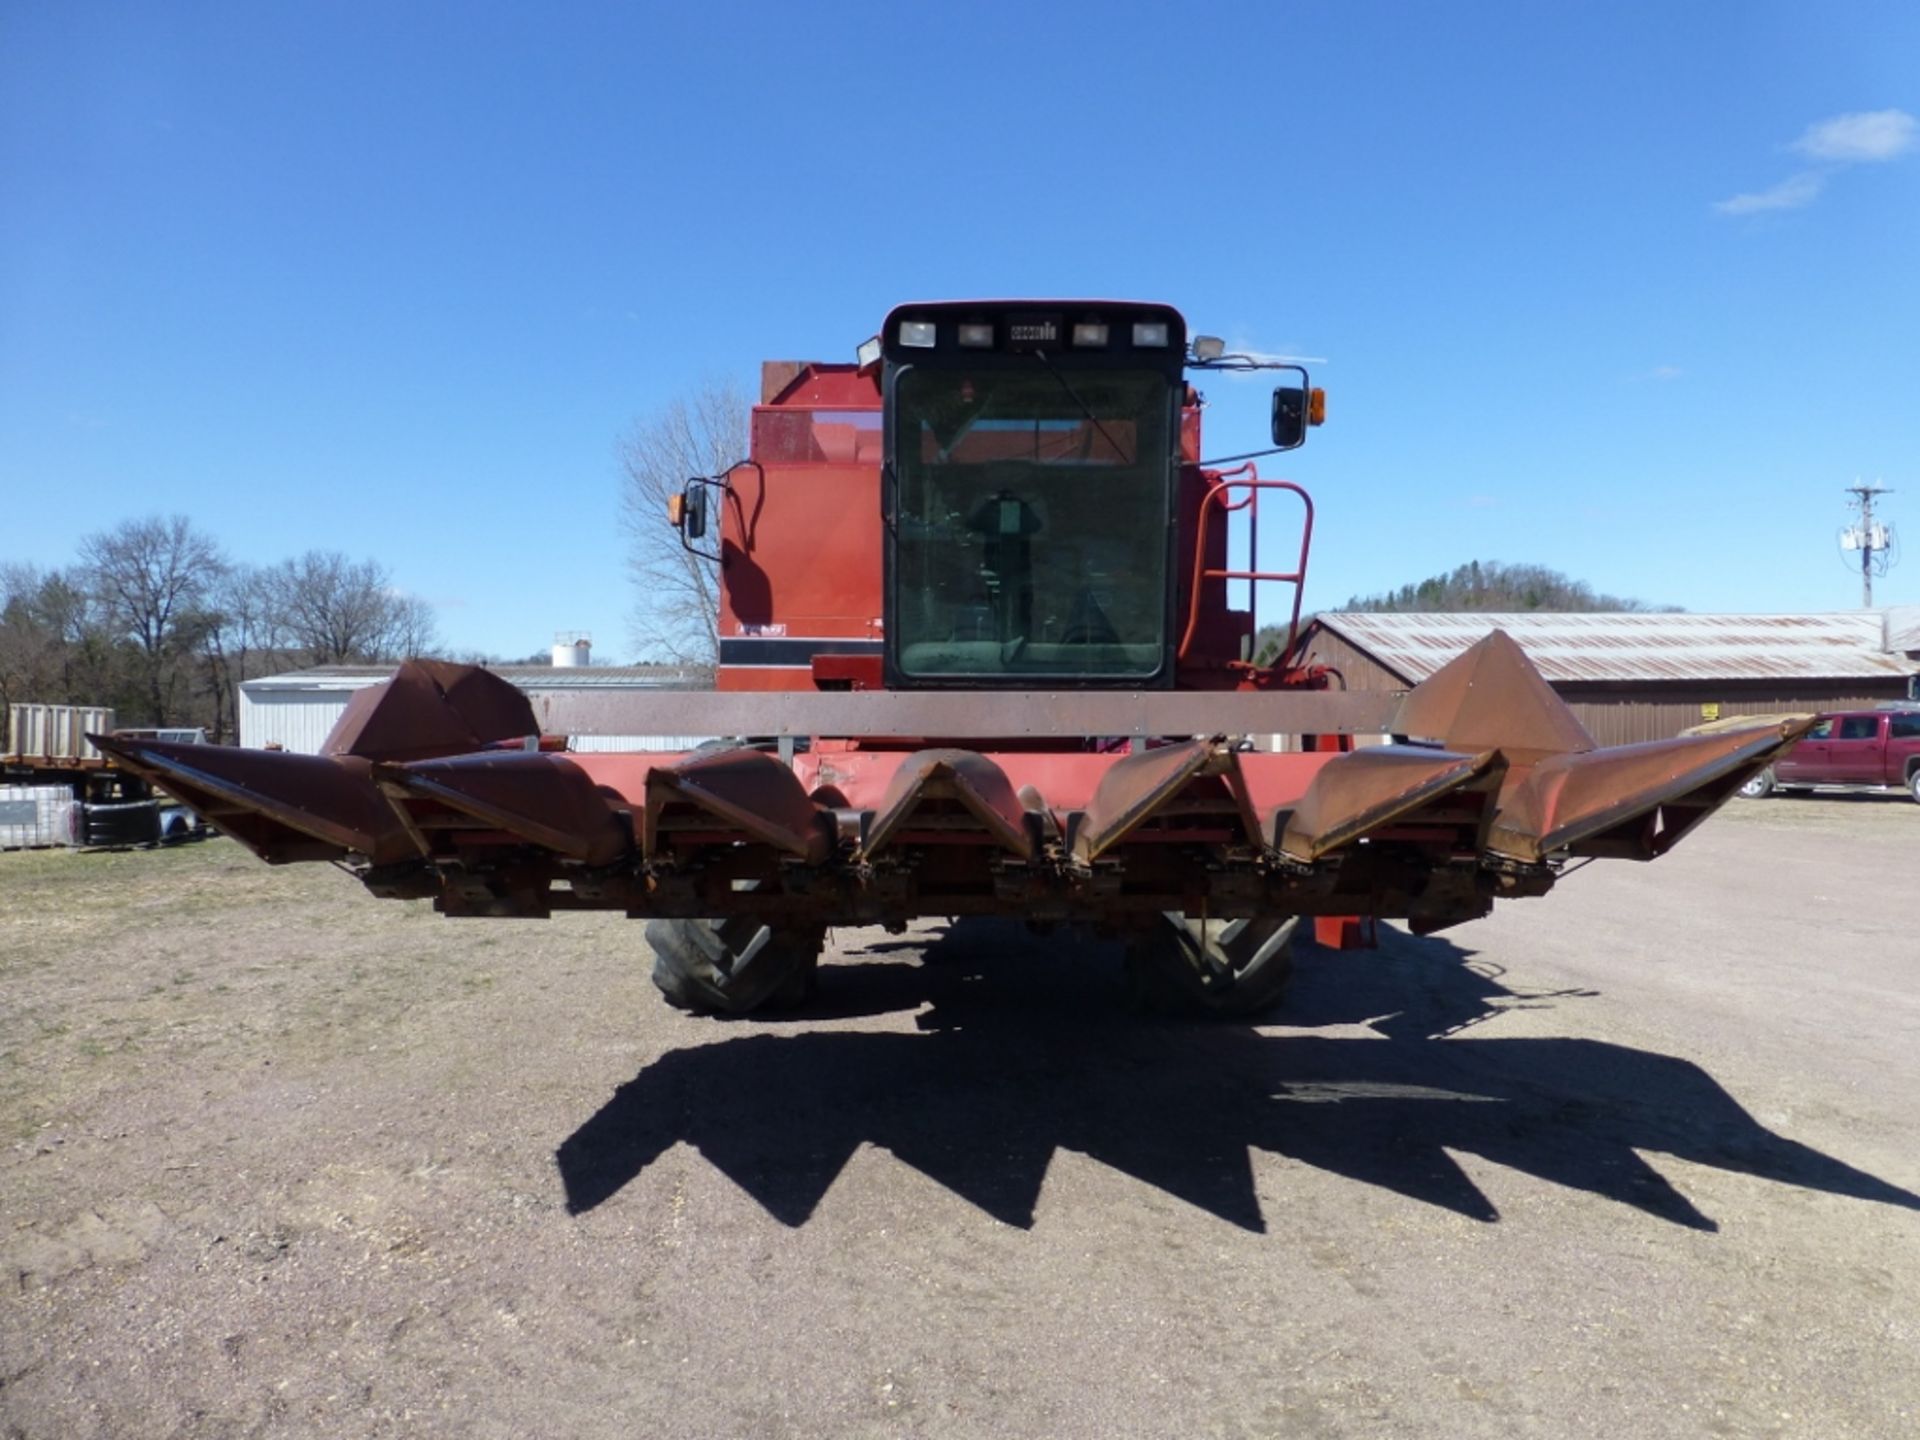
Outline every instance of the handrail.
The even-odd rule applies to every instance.
[[[1203,587],[1209,579],[1245,579],[1255,584],[1265,581],[1294,585],[1294,595],[1287,642],[1280,653],[1289,655],[1297,638],[1313,524],[1313,503],[1306,489],[1290,481],[1261,479],[1251,461],[1232,470],[1207,473],[1213,482],[1202,497],[1196,538],[1188,623],[1175,658],[1183,661],[1189,653],[1198,627]],[[1288,490],[1299,496],[1306,512],[1297,569],[1291,572],[1215,568],[1206,566],[1207,541],[1215,508],[1224,516],[1243,510],[1249,511],[1249,562],[1257,561],[1258,498],[1261,490]]]

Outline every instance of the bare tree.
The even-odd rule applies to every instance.
[[[206,596],[226,564],[215,542],[196,531],[184,516],[129,519],[113,529],[88,536],[79,548],[89,585],[113,631],[129,639],[139,652],[145,699],[153,725],[166,725],[172,712],[178,672],[172,662],[189,651],[197,637],[182,623],[202,615]]]
[[[223,620],[222,646],[233,666],[235,684],[250,678],[250,667],[257,655],[287,649],[284,623],[277,608],[273,573],[252,565],[233,565],[216,588],[213,601]]]
[[[428,652],[434,645],[432,608],[423,600],[397,591],[386,568],[373,560],[353,561],[339,552],[310,551],[299,558],[283,562],[267,574],[272,612],[290,647],[305,652],[309,664],[324,665],[406,658]]]
[[[619,444],[623,474],[621,518],[629,540],[628,570],[637,594],[632,616],[634,639],[642,653],[662,654],[679,663],[712,668],[718,661],[719,566],[688,551],[667,518],[670,498],[682,492],[688,477],[721,475],[748,455],[751,402],[737,381],[710,378],[687,396],[675,398],[652,415],[637,422]],[[705,548],[717,549],[718,509]]]
[[[11,704],[40,699],[39,689],[47,664],[49,636],[37,612],[36,601],[44,580],[37,568],[27,563],[0,563],[0,714]]]
[[[120,707],[143,702],[126,694],[130,673],[128,644],[110,632],[84,573],[55,570],[42,573],[31,565],[0,566],[0,686],[9,704],[20,700],[67,704],[110,704]]]
[[[239,686],[250,677],[251,667],[261,653],[284,648],[270,576],[255,566],[238,564],[230,565],[206,596],[205,610],[197,617],[203,691],[212,708],[207,727],[215,742],[224,742],[231,732],[237,741]]]
[[[133,520],[89,537],[81,545],[82,563],[65,571],[0,561],[0,706],[21,700],[111,706],[126,723],[202,725],[219,741],[236,729],[240,684],[269,666],[304,663],[379,662],[433,654],[437,646],[432,606],[395,588],[383,565],[318,551],[270,568],[226,563],[213,543],[180,517]]]
[[[392,594],[388,629],[380,653],[380,657],[400,660],[430,656],[438,647],[436,618],[430,604],[418,595]]]

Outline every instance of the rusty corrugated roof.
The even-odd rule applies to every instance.
[[[1750,615],[1663,613],[1493,613],[1489,612],[1405,613],[1325,612],[1316,623],[1369,654],[1410,684],[1421,681],[1493,629],[1503,629],[1518,642],[1549,682],[1585,682],[1792,679],[1885,679],[1912,674],[1915,666],[1903,656],[1884,652],[1882,613],[1876,610],[1812,615]]]
[[[1903,652],[1920,657],[1920,605],[1891,606],[1883,612],[1883,649],[1892,652]]]

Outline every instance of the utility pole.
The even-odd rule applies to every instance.
[[[1853,503],[1860,513],[1859,522],[1841,532],[1840,542],[1843,550],[1858,550],[1860,557],[1864,608],[1873,608],[1873,579],[1876,569],[1876,556],[1885,556],[1891,547],[1892,539],[1889,527],[1874,523],[1873,504],[1875,496],[1892,493],[1889,489],[1875,485],[1856,484],[1845,491],[1856,498]],[[1882,560],[1877,567],[1880,574],[1886,573],[1889,562]]]

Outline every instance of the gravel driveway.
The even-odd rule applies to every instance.
[[[1920,808],[1903,801],[1777,800],[1739,804],[1658,865],[1596,864],[1545,898],[1423,941],[1390,932],[1380,953],[1306,952],[1289,1006],[1261,1027],[1153,1024],[1120,1009],[1114,953],[991,923],[843,933],[816,1012],[780,1022],[694,1020],[657,1002],[638,924],[587,914],[542,922],[442,921],[418,903],[376,902],[331,868],[267,869],[224,840],[155,854],[0,854],[0,1433],[10,1437],[167,1436],[1224,1436],[1906,1436],[1920,1431]]]

